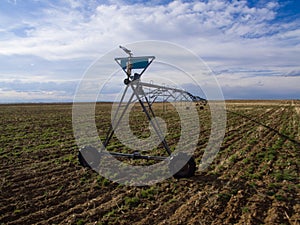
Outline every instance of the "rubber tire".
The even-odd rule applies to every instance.
[[[78,157],[79,162],[81,166],[92,169],[92,168],[94,165],[98,165],[100,160],[100,153],[94,148],[89,146],[85,146],[79,150]],[[85,156],[87,157],[83,157],[83,153]]]
[[[180,170],[174,173],[174,171],[175,171],[179,168],[176,167],[176,164],[180,161],[185,160],[186,162],[186,158],[189,157],[189,156],[183,153],[179,153],[179,154],[173,157],[170,162],[169,167],[172,174],[173,172],[174,174],[173,177],[177,179],[184,178],[188,178],[194,176],[196,169],[197,169],[194,157],[190,157],[188,161]]]
[[[127,85],[131,82],[130,81],[127,77],[125,80],[124,78],[124,84]]]

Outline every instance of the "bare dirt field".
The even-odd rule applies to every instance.
[[[299,136],[300,126],[299,101],[228,101],[226,105],[227,111],[227,123],[226,134],[221,149],[211,165],[205,171],[197,171],[194,177],[176,180],[173,177],[152,186],[130,187],[114,183],[86,168],[81,167],[77,159],[78,149],[73,135],[72,122],[72,104],[28,104],[0,105],[0,165],[0,224],[154,224],[300,224],[300,192],[299,175],[300,141]],[[194,157],[199,164],[210,134],[210,116],[209,105],[203,110],[198,110],[201,123],[201,133]],[[109,126],[106,120],[110,115],[111,104],[101,102],[96,109],[96,121],[100,136]],[[170,131],[166,139],[174,146],[178,137],[178,132],[175,120],[176,116],[170,116],[157,105],[156,112],[166,119]],[[136,133],[138,135],[138,128],[133,127]]]

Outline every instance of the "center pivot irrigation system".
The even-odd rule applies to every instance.
[[[165,151],[166,156],[143,155],[140,151],[134,151],[133,153],[107,152],[116,158],[120,158],[139,159],[160,161],[167,159],[169,160],[169,168],[174,178],[183,178],[193,176],[196,170],[196,164],[193,156],[186,153],[180,152],[176,154],[173,154],[166,140],[163,135],[162,130],[156,118],[153,109],[153,103],[158,102],[163,103],[170,102],[174,102],[194,104],[200,109],[203,109],[207,102],[207,100],[198,96],[195,96],[188,92],[182,89],[169,87],[164,85],[158,85],[141,81],[141,77],[154,60],[156,56],[144,56],[134,57],[132,51],[126,48],[121,46],[119,47],[129,56],[127,57],[115,58],[115,60],[125,73],[127,77],[124,80],[125,88],[121,98],[117,105],[115,112],[112,118],[111,124],[102,147],[104,148],[108,147],[110,141],[114,135],[116,130],[120,126],[127,110],[130,110],[130,105],[134,103],[138,102],[150,123]],[[79,161],[82,166],[92,168],[92,165],[99,163],[101,155],[97,149],[89,146],[80,148],[78,157]],[[177,165],[181,163],[184,159],[184,166],[178,171]],[[126,93],[129,93],[129,90],[132,90],[131,94],[128,100],[125,100]],[[190,109],[186,106],[186,110]],[[138,71],[138,73],[133,71]]]

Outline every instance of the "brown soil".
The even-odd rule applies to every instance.
[[[0,140],[0,188],[0,224],[198,224],[291,224],[295,225],[300,223],[299,158],[299,137],[300,115],[294,113],[298,102],[286,101],[230,101],[227,105],[227,125],[226,134],[220,152],[208,169],[198,172],[191,178],[178,180],[171,178],[155,185],[142,187],[129,187],[112,182],[90,170],[80,166],[77,159],[78,148],[73,137],[72,122],[72,104],[46,104],[0,105],[0,125],[1,129]],[[210,134],[209,107],[199,112],[201,120],[201,133],[198,147],[195,153],[196,162],[199,163]],[[100,108],[105,110],[99,113],[98,126],[103,123],[104,115],[109,115],[110,104],[103,104]]]

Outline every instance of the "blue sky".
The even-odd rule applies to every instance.
[[[108,1],[88,0],[2,0],[0,9],[0,103],[9,102],[33,102],[72,101],[78,83],[89,65],[106,52],[123,44],[146,40],[155,40],[168,41],[182,46],[191,50],[205,61],[214,72],[222,88],[225,98],[230,99],[300,99],[300,4],[299,0],[249,1],[222,0],[208,1],[126,1],[112,0]]]

